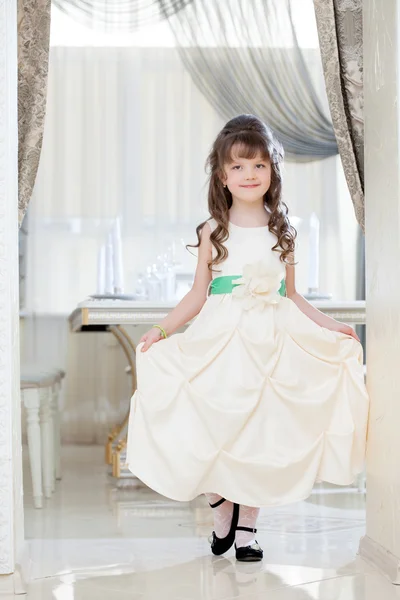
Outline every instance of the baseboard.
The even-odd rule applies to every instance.
[[[10,599],[10,596],[14,596],[23,595],[27,593],[24,581],[22,579],[21,574],[17,569],[14,573],[7,575],[0,575],[0,599],[3,595]]]
[[[20,574],[22,584],[26,589],[26,584],[31,580],[32,568],[32,562],[30,554],[30,547],[29,543],[25,540],[21,551],[19,556],[17,560],[17,570]]]
[[[31,561],[30,557],[29,544],[25,541],[21,552],[17,562],[15,572],[11,574],[0,576],[0,596],[12,596],[25,595],[27,592],[27,582],[29,581],[31,572]]]
[[[360,556],[372,566],[377,569],[383,574],[390,579],[391,582],[396,585],[400,585],[400,559],[378,543],[368,536],[365,536],[360,540],[359,551]]]

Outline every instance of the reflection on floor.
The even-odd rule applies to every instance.
[[[202,496],[191,503],[176,503],[160,496],[142,486],[118,489],[107,476],[103,460],[103,447],[67,447],[63,455],[63,479],[53,497],[41,511],[32,508],[28,465],[25,460],[25,530],[32,560],[32,580],[27,596],[29,600],[123,600],[266,600],[393,600],[400,597],[400,590],[389,583],[356,557],[359,540],[364,532],[365,497],[354,490],[330,489],[318,486],[308,501],[272,510],[263,510],[259,523],[258,541],[264,548],[264,563],[248,564],[236,563],[232,550],[224,557],[212,557],[207,539],[212,527],[212,515]]]

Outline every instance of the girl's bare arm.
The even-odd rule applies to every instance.
[[[324,314],[312,305],[301,295],[296,291],[295,278],[295,265],[286,265],[286,287],[287,297],[291,299],[303,313],[318,325],[330,330],[344,333],[353,337],[359,342],[359,339],[353,328],[334,319]]]
[[[160,324],[169,336],[182,326],[186,324],[198,314],[206,301],[206,295],[208,286],[211,280],[211,273],[208,267],[208,261],[210,261],[212,256],[212,247],[210,239],[211,230],[210,226],[207,222],[201,233],[201,241],[198,253],[198,259],[194,282],[192,288]]]
[[[207,289],[212,277],[211,272],[208,267],[208,263],[212,258],[212,245],[210,240],[211,230],[210,226],[207,222],[201,233],[201,240],[198,252],[198,259],[194,282],[192,288],[179,303],[159,324],[165,331],[168,336],[193,319],[200,311],[206,300]],[[151,345],[161,339],[162,335],[159,329],[153,328],[143,335],[140,341],[145,343],[141,351],[146,351]]]

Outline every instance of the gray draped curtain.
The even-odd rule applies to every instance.
[[[366,296],[365,275],[365,241],[363,233],[365,225],[364,202],[364,144],[363,85],[363,37],[362,0],[314,0],[314,4],[327,92],[332,120],[345,175],[351,196],[357,220],[361,228],[359,233],[357,245],[357,268],[356,297],[363,300]],[[365,326],[358,328],[365,352]]]
[[[333,126],[345,174],[355,210],[356,217],[362,229],[364,229],[364,156],[363,152],[364,134],[363,99],[363,59],[362,16],[362,0],[314,0],[314,4],[327,91]]]
[[[167,18],[182,8],[193,0],[165,0],[161,9],[158,0],[52,0],[55,6],[77,21],[82,23],[94,29],[108,32],[117,31],[135,31],[145,26]]]
[[[38,168],[42,144],[46,105],[50,28],[50,13],[51,5],[50,0],[18,0],[18,126],[19,146],[18,150],[19,210],[19,223],[21,224],[28,206],[32,193]]]
[[[318,61],[312,77],[308,64],[318,56],[318,51],[304,50],[298,44],[297,24],[292,11],[295,0],[248,0],[244,2],[236,0],[193,0],[181,10],[168,17],[182,60],[198,87],[225,120],[242,112],[257,114],[271,125],[284,145],[287,157],[299,160],[316,160],[337,154],[338,150],[330,119],[320,100],[324,96],[322,68],[320,77],[314,77],[320,63]],[[168,0],[159,0],[160,7],[168,6]]]

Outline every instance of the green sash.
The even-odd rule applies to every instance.
[[[242,277],[239,275],[234,275],[232,276],[224,276],[218,277],[213,280],[211,284],[210,290],[210,294],[228,294],[232,293],[233,288],[237,286],[234,281]],[[286,296],[286,286],[284,278],[281,283],[281,286],[278,292],[281,296]]]

